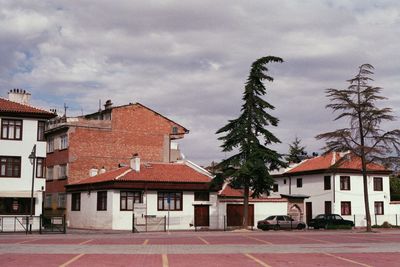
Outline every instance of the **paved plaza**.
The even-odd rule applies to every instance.
[[[346,231],[275,231],[263,232],[259,231],[217,232],[181,232],[159,233],[101,232],[76,231],[71,230],[66,235],[58,234],[50,234],[44,235],[0,234],[0,266],[152,266],[164,267],[203,266],[209,267],[220,266],[250,266],[396,266],[400,266],[400,231],[381,231],[373,233],[365,233],[360,230]]]

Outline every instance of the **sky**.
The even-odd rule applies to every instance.
[[[269,128],[282,142],[271,147],[281,153],[287,153],[289,145],[298,136],[308,152],[320,152],[324,142],[315,140],[316,135],[343,126],[344,122],[333,122],[335,115],[324,107],[329,103],[325,95],[326,88],[346,88],[348,79],[353,78],[361,64],[368,63],[375,67],[372,85],[384,87],[382,94],[388,98],[382,105],[393,108],[394,115],[400,116],[400,48],[400,1],[332,0],[298,1],[294,0],[212,1],[169,1],[111,1],[107,0],[85,1],[0,1],[0,97],[6,97],[11,88],[23,88],[32,94],[31,104],[48,109],[56,108],[62,116],[64,103],[68,105],[67,116],[74,116],[97,111],[100,99],[103,105],[108,98],[116,105],[140,102],[191,130],[179,144],[186,158],[204,166],[229,156],[222,152],[215,132],[230,120],[238,117],[242,103],[242,95],[252,62],[261,57],[269,55],[281,57],[286,62],[268,64],[269,74],[276,80],[265,83],[267,93],[264,99],[276,107],[268,113],[279,118],[279,126]],[[397,121],[385,127],[396,127]]]

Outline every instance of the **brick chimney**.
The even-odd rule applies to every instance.
[[[140,172],[140,158],[138,154],[136,154],[138,153],[134,154],[130,160],[130,168],[134,170],[136,172]]]
[[[29,104],[30,100],[31,94],[22,89],[11,89],[8,93],[8,99],[11,101],[16,102],[22,104]]]

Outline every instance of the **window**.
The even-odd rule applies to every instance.
[[[133,210],[134,208],[134,203],[143,203],[142,194],[142,192],[138,191],[131,191],[133,192],[125,191],[121,191],[120,194],[120,210]]]
[[[278,184],[273,184],[272,192],[273,191],[274,192],[278,192]]]
[[[283,180],[284,184],[288,183],[287,182],[286,179]]]
[[[68,138],[67,134],[60,136],[60,149],[67,149],[68,147]]]
[[[36,161],[36,177],[39,178],[45,178],[45,158],[37,158]]]
[[[351,215],[351,202],[347,202],[348,201],[344,202],[341,202],[341,215]]]
[[[374,191],[383,191],[383,179],[380,177],[374,177]]]
[[[324,190],[330,190],[331,188],[331,177],[329,176],[324,176]]]
[[[45,137],[44,134],[45,130],[46,122],[42,121],[38,121],[37,136],[37,140],[40,141],[45,141]]]
[[[61,164],[63,165],[59,165],[59,179],[66,179],[67,177],[67,164]]]
[[[182,192],[158,192],[158,210],[166,210],[164,211],[171,210],[182,210]]]
[[[374,203],[375,209],[375,214],[378,215],[383,215],[384,213],[384,202],[380,201],[378,201]]]
[[[330,201],[325,201],[325,214],[326,214],[328,215],[332,213],[332,202]]]
[[[297,178],[297,187],[300,188],[302,187],[303,183],[302,182],[302,178]]]
[[[52,194],[50,193],[46,193],[45,195],[44,208],[51,208],[52,204]]]
[[[209,192],[203,191],[199,192],[195,192],[194,195],[194,200],[197,201],[209,201]]]
[[[57,208],[61,209],[65,209],[66,195],[65,193],[58,193],[57,206]]]
[[[81,201],[81,193],[72,193],[71,198],[71,211],[80,211]]]
[[[178,127],[174,126],[172,128],[172,134],[178,134]]]
[[[1,156],[0,159],[0,177],[13,177],[17,178],[21,177],[21,157],[5,157]]]
[[[97,210],[99,211],[103,211],[107,210],[107,191],[98,191],[97,194]]]
[[[54,137],[50,137],[49,139],[48,137],[47,146],[47,153],[55,152],[54,151]]]
[[[350,176],[340,176],[340,190],[350,190]]]
[[[54,168],[52,165],[51,167],[47,167],[47,171],[46,180],[49,181],[53,180],[54,178]]]
[[[1,135],[1,139],[14,140],[22,140],[22,120],[2,119]]]
[[[29,198],[16,198],[0,197],[0,215],[29,215],[30,213],[30,207],[31,199]],[[35,214],[35,205],[33,205],[33,210],[32,214]]]

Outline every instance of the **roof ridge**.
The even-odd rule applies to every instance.
[[[124,176],[128,173],[132,171],[132,170],[133,169],[129,168],[121,174],[117,176],[116,176],[114,180],[120,180],[118,179]]]
[[[12,101],[10,100],[0,96],[0,99],[13,103],[15,103],[15,104],[24,106],[36,109],[41,111],[46,112],[50,114],[51,114],[53,113],[49,111],[44,109],[44,108],[34,106],[30,104],[18,103],[20,102]]]

